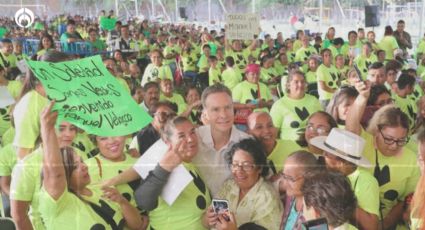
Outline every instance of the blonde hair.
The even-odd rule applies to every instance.
[[[409,120],[406,114],[403,112],[398,108],[393,105],[386,105],[379,109],[374,115],[370,121],[368,126],[367,131],[372,134],[375,135],[377,134],[379,130],[385,127],[396,127],[400,126],[404,128],[408,131],[409,131]]]

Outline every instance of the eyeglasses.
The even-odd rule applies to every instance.
[[[307,131],[314,132],[320,135],[324,135],[328,133],[329,133],[329,129],[326,128],[321,126],[317,127],[317,128],[312,125],[313,124],[308,124],[306,128]]]
[[[396,143],[396,145],[400,147],[406,145],[408,143],[409,139],[409,137],[407,137],[400,139],[396,139],[385,137],[384,134],[383,134],[381,129],[379,129],[379,131],[382,136],[384,140],[384,143],[388,145],[392,145],[392,144]]]
[[[394,99],[390,98],[389,99],[382,101],[376,104],[376,105],[381,107],[387,105],[392,104],[394,103]]]
[[[169,118],[176,116],[176,113],[172,112],[171,113],[163,112],[157,112],[153,114],[156,116],[157,116]]]
[[[294,183],[299,180],[303,178],[305,176],[303,175],[297,177],[293,177],[286,174],[282,172],[279,174],[283,177],[282,178],[291,182]]]
[[[246,172],[252,171],[255,167],[255,164],[247,162],[244,162],[240,164],[234,163],[230,164],[230,167],[232,171],[237,171],[235,170],[241,169]]]

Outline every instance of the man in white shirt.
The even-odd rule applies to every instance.
[[[197,156],[195,157],[194,162],[198,167],[203,178],[207,185],[210,189],[213,196],[216,194],[225,180],[230,177],[231,173],[229,168],[225,160],[225,155],[232,144],[242,139],[251,137],[249,135],[239,130],[233,125],[234,119],[234,112],[231,92],[226,86],[219,84],[207,87],[203,92],[201,99],[205,115],[209,123],[209,125],[199,127],[197,131],[199,136],[203,143]]]

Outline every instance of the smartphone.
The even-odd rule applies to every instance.
[[[354,68],[357,74],[358,79],[362,82],[363,82],[362,75],[361,77],[361,72],[357,65],[358,64],[354,64]]]
[[[305,230],[328,230],[328,224],[326,218],[318,218],[320,219],[316,219],[304,222],[303,224],[302,222],[302,229]]]
[[[213,207],[214,211],[216,214],[220,214],[225,212],[229,210],[229,204],[227,200],[221,199],[213,199],[212,202]]]

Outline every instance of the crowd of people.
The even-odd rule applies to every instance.
[[[107,30],[100,25],[100,20],[87,20],[80,16],[60,16],[49,22],[38,20],[36,29],[25,29],[11,26],[0,43],[0,84],[16,100],[15,104],[0,109],[0,184],[4,214],[12,218],[18,229],[224,229],[302,229],[313,220],[324,219],[329,229],[404,229],[425,230],[425,38],[414,48],[409,34],[404,30],[405,22],[400,20],[395,31],[388,25],[381,41],[375,41],[375,33],[361,28],[349,32],[346,39],[336,36],[335,28],[330,27],[324,37],[311,37],[300,29],[294,38],[279,32],[275,38],[264,32],[250,40],[228,40],[224,29],[218,31],[192,25],[160,24],[147,21],[116,21],[114,30]],[[23,74],[17,64],[25,57],[38,61],[61,62],[85,57],[68,53],[69,45],[76,42],[89,42],[96,53],[101,53],[104,66],[117,81],[154,120],[138,132],[122,136],[96,136],[66,121],[57,124],[58,112],[52,111],[55,101],[49,101],[44,87],[31,70]],[[164,193],[168,184],[177,178],[175,172],[183,169],[191,176],[190,181],[170,204]],[[147,175],[140,175],[139,169],[145,165],[143,155],[158,155],[160,159]],[[30,57],[22,51],[25,38],[39,39],[39,50]],[[216,199],[225,200],[229,206],[222,212],[217,212],[212,203]],[[103,10],[101,17],[114,18],[113,11],[107,15]],[[2,19],[3,26],[11,25],[9,21]],[[66,30],[58,31],[61,25],[66,25]]]

